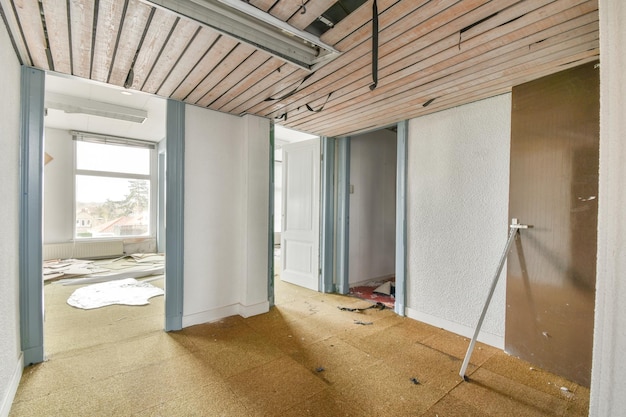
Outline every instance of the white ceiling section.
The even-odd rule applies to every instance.
[[[307,69],[275,54],[255,42],[227,35],[210,27],[197,16],[185,16],[184,11],[174,12],[149,1],[129,0],[0,0],[0,4],[21,60],[26,65],[171,98],[215,110],[238,115],[247,113],[276,119],[284,126],[318,135],[337,136],[387,126],[393,123],[510,91],[513,86],[599,58],[598,7],[596,0],[378,0],[378,85],[370,90],[373,78],[373,0],[369,0],[320,36],[322,42],[339,51],[339,55],[323,65]],[[257,10],[302,31],[324,14],[337,0],[248,0]],[[217,0],[185,0],[197,6]]]
[[[166,104],[164,99],[135,91],[128,91],[122,88],[109,86],[105,84],[88,81],[78,80],[63,76],[47,75],[45,104],[46,108],[45,127],[67,130],[76,130],[151,141],[161,141],[165,136],[165,124]],[[137,119],[131,120],[123,120],[125,115],[145,116],[145,120],[139,123]]]

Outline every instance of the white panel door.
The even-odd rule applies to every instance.
[[[320,204],[320,138],[309,140],[283,146],[282,219],[281,247],[282,261],[281,280],[317,291],[319,290],[319,230],[320,216],[319,212]]]

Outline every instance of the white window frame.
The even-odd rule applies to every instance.
[[[73,239],[79,241],[79,240],[90,241],[105,241],[141,238],[155,238],[157,231],[157,206],[158,202],[157,165],[157,142],[99,134],[87,132],[71,131],[70,133],[74,142],[74,149],[73,198]],[[150,187],[150,197],[149,201],[150,209],[149,230],[147,235],[137,235],[102,237],[77,237],[76,177],[80,175],[114,178],[148,180]],[[103,171],[86,170],[77,168],[77,142],[81,141],[130,147],[140,147],[150,149],[149,174],[137,174]]]

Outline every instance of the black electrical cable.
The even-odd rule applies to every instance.
[[[375,0],[373,2],[372,30],[372,72],[373,84],[369,85],[370,90],[374,90],[377,86],[378,82],[378,34],[379,30],[377,1]]]

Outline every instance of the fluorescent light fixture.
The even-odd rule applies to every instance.
[[[52,109],[61,110],[66,113],[75,114],[84,114],[109,118],[137,123],[142,123],[146,120],[148,115],[147,111],[87,99],[48,92],[45,97],[45,107]]]
[[[135,139],[89,132],[77,131],[70,131],[73,140],[94,143],[132,147],[156,149],[158,145],[154,142],[139,139]]]
[[[142,0],[148,4],[175,12],[180,15],[196,21],[217,31],[266,51],[280,58],[297,65],[307,70],[313,70],[319,66],[339,56],[339,51],[323,42],[316,36],[304,31],[299,30],[267,13],[241,0]]]

